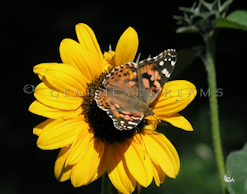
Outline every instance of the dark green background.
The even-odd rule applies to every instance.
[[[10,0],[1,3],[0,9],[1,61],[1,107],[0,116],[1,138],[0,145],[2,149],[0,171],[0,193],[8,194],[57,193],[100,193],[101,181],[99,180],[86,187],[74,188],[69,181],[62,183],[57,182],[54,176],[54,163],[59,150],[51,151],[43,151],[36,147],[37,137],[32,134],[32,128],[45,119],[28,112],[28,107],[35,99],[33,95],[24,93],[22,88],[27,84],[37,85],[40,81],[32,70],[34,65],[44,62],[60,62],[59,45],[63,38],[69,38],[76,39],[74,28],[77,23],[87,23],[94,31],[102,50],[107,51],[110,43],[114,49],[119,37],[128,26],[132,26],[138,32],[139,40],[139,46],[138,53],[142,54],[141,59],[147,58],[150,54],[154,56],[166,49],[173,48],[179,50],[192,47],[202,43],[201,37],[193,34],[176,34],[176,21],[172,19],[172,15],[181,15],[178,6],[192,7],[193,1],[99,1],[58,1],[38,0],[34,1],[26,0],[22,1]],[[175,146],[180,156],[181,162],[181,169],[176,180],[167,178],[160,188],[152,185],[145,190],[143,188],[143,193],[219,193],[220,189],[213,151],[208,104],[208,97],[200,96],[200,89],[207,91],[207,76],[203,65],[200,60],[195,60],[193,64],[179,75],[176,79],[182,79],[189,80],[197,86],[198,94],[194,101],[181,113],[190,121],[194,128],[195,132],[188,132],[168,126],[162,126],[157,129],[163,132]],[[246,77],[246,61],[247,32],[228,29],[221,29],[219,34],[216,46],[216,67],[218,88],[223,88],[223,96],[219,98],[219,105],[222,141],[224,154],[226,157],[230,151],[241,149],[246,141]],[[234,1],[230,8],[229,13],[237,9],[247,9],[245,2]],[[237,181],[237,177],[233,178]]]

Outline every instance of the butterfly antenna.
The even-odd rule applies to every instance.
[[[141,53],[139,53],[137,59],[136,60],[136,64],[138,64],[140,60]]]

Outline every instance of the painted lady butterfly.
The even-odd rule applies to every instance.
[[[120,130],[130,130],[137,126],[145,116],[153,115],[153,111],[149,106],[156,98],[162,89],[167,80],[170,76],[176,62],[176,51],[173,49],[168,49],[161,53],[155,57],[146,59],[138,63],[129,62],[113,69],[104,79],[102,84],[104,88],[99,88],[95,93],[95,100],[99,108],[105,111],[113,121],[114,127]]]

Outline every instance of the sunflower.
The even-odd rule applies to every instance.
[[[64,39],[60,45],[60,52],[62,63],[43,63],[35,66],[34,71],[39,77],[42,82],[36,87],[34,94],[36,100],[29,106],[29,111],[35,114],[48,118],[33,129],[33,133],[38,136],[37,145],[40,148],[46,150],[61,149],[55,163],[55,176],[61,182],[70,179],[74,187],[78,187],[89,184],[99,178],[106,172],[111,182],[119,193],[131,193],[137,188],[140,193],[141,186],[148,187],[153,179],[158,187],[165,179],[166,175],[174,179],[178,173],[180,166],[179,156],[176,150],[170,141],[161,133],[155,131],[159,120],[167,122],[176,127],[189,131],[193,130],[191,124],[182,116],[178,112],[185,108],[194,98],[196,94],[196,89],[194,85],[187,81],[171,81],[166,83],[158,98],[152,103],[151,107],[156,115],[145,117],[141,123],[134,129],[126,131],[120,131],[114,128],[112,120],[104,111],[99,108],[94,100],[94,90],[101,86],[104,77],[110,72],[113,67],[118,66],[124,63],[133,61],[137,51],[138,45],[138,37],[136,31],[130,27],[123,33],[118,42],[116,47],[115,52],[111,50],[102,54],[101,50],[94,33],[90,27],[85,24],[78,24],[76,27],[76,33],[78,38],[78,42],[71,39]]]

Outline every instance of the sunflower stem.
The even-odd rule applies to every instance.
[[[102,176],[102,183],[101,194],[112,194],[111,189],[111,183],[108,177],[107,173],[104,173]]]
[[[204,64],[205,64],[208,76],[208,83],[210,91],[209,101],[210,107],[211,122],[212,134],[214,149],[219,175],[222,191],[223,194],[226,193],[226,185],[223,179],[223,178],[225,174],[225,169],[223,153],[221,144],[220,131],[219,119],[218,106],[217,93],[216,95],[217,87],[216,81],[215,62],[215,51],[214,30],[212,31],[203,35],[206,47],[206,55],[203,59]]]

